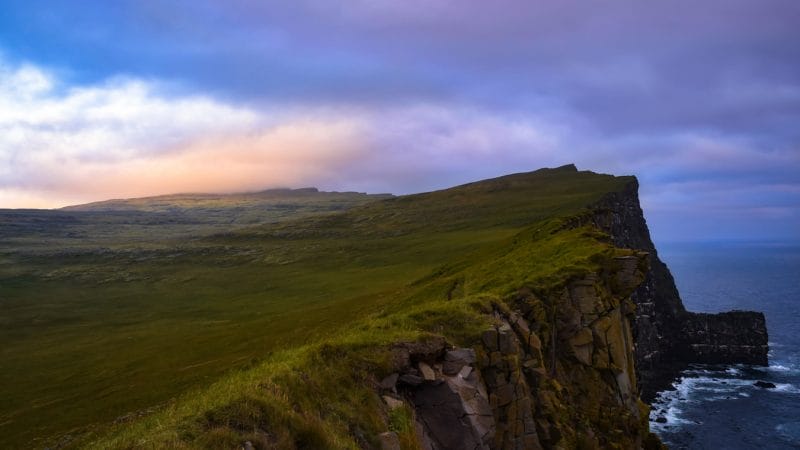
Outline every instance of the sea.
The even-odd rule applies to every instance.
[[[704,243],[673,243],[659,244],[659,255],[670,268],[687,310],[702,312],[719,312],[729,310],[756,310],[765,312],[770,346],[768,367],[697,365],[689,367],[673,385],[673,389],[658,393],[651,412],[651,428],[672,449],[760,449],[767,450],[800,449],[800,243],[779,243],[708,242]],[[772,383],[776,388],[770,389],[754,386],[757,381]]]

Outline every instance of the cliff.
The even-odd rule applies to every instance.
[[[635,372],[631,323],[634,307],[629,296],[644,277],[645,254],[637,253],[609,258],[600,272],[587,274],[541,297],[524,288],[508,304],[492,303],[491,309],[494,325],[482,333],[480,343],[472,348],[449,349],[444,340],[434,340],[421,344],[400,344],[393,348],[394,373],[381,382],[385,402],[393,409],[404,407],[403,400],[415,411],[415,432],[421,448],[428,450],[461,449],[628,448],[660,448],[659,440],[648,432],[648,407],[640,401]],[[389,432],[382,437],[391,442],[393,437]],[[401,448],[397,445],[384,445],[384,449]]]
[[[250,368],[176,401],[157,413],[131,424],[122,424],[89,444],[90,448],[278,448],[425,449],[659,449],[664,447],[649,430],[649,407],[641,400],[669,383],[685,363],[724,362],[766,363],[766,331],[762,314],[749,312],[694,314],[684,309],[669,271],[658,258],[639,204],[636,179],[577,171],[573,165],[483,181],[436,192],[384,200],[341,214],[296,223],[272,225],[238,234],[226,244],[253,246],[261,242],[301,249],[312,248],[316,271],[307,276],[312,281],[327,260],[331,262],[324,294],[376,282],[366,275],[343,285],[342,268],[356,260],[349,273],[360,274],[383,264],[393,284],[376,294],[364,294],[316,316],[325,323],[347,320],[345,326],[308,338],[309,344],[279,351]],[[309,269],[307,260],[291,267],[299,272]],[[412,266],[403,284],[395,283]],[[307,289],[309,297],[321,294]]]
[[[431,379],[442,384],[402,386],[401,390],[416,408],[423,448],[435,450],[450,448],[554,448],[565,442],[585,448],[659,448],[659,442],[647,433],[647,408],[639,398],[647,399],[670,384],[682,368],[691,363],[767,365],[767,332],[763,313],[746,311],[709,314],[686,312],[668,267],[659,259],[638,200],[638,182],[634,179],[618,192],[609,193],[590,207],[590,213],[570,219],[567,228],[585,225],[587,216],[593,226],[608,233],[616,247],[636,250],[634,255],[617,257],[600,272],[573,281],[546,301],[523,292],[507,307],[495,304],[493,313],[498,326],[485,332],[480,347],[446,352],[442,348],[438,359],[427,355],[426,367],[436,367]],[[480,378],[471,373],[472,365],[480,369]],[[540,313],[551,306],[553,317]]]
[[[634,322],[634,331],[636,362],[643,398],[650,399],[658,391],[668,387],[678,372],[689,363],[728,364],[742,363],[767,366],[768,338],[764,314],[759,312],[737,311],[714,314],[692,313],[684,308],[670,271],[660,259],[651,238],[638,198],[638,183],[634,180],[618,192],[609,193],[593,206],[592,223],[610,235],[615,246],[640,250],[649,253],[649,267],[644,281],[631,296],[637,307]]]

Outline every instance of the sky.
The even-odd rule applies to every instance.
[[[0,208],[51,208],[97,200],[185,192],[239,192],[281,186],[403,194],[432,190],[500,175],[574,163],[579,169],[639,177],[643,206],[655,240],[800,240],[800,0],[615,1],[407,0],[179,1],[78,1],[0,0]]]

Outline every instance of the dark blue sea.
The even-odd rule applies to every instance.
[[[685,371],[672,390],[660,393],[651,413],[651,427],[672,449],[800,449],[800,244],[683,243],[659,245],[659,254],[671,269],[685,305],[690,311],[717,312],[734,309],[763,311],[766,316],[770,345],[770,367],[759,368],[740,366],[694,366]],[[775,384],[776,388],[767,390],[753,385],[760,380]],[[666,417],[667,423],[653,422],[658,417]]]

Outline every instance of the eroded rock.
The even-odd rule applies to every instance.
[[[415,430],[422,449],[437,450],[451,448],[518,449],[569,448],[576,445],[588,448],[599,448],[612,441],[621,448],[641,448],[645,442],[658,443],[658,439],[649,435],[646,409],[640,403],[634,368],[632,330],[630,324],[634,313],[626,298],[620,297],[616,287],[635,274],[627,273],[622,281],[612,271],[603,277],[592,275],[576,280],[544,301],[530,295],[520,299],[519,310],[500,304],[493,305],[496,324],[482,333],[480,345],[473,349],[436,350],[414,355],[408,347],[410,365],[400,372],[396,388],[414,409],[416,418]],[[635,265],[626,259],[618,266],[629,271]],[[557,306],[548,310],[541,307],[553,303]],[[387,404],[396,405],[392,400],[384,399]]]
[[[423,379],[427,381],[432,381],[436,380],[436,375],[434,371],[427,363],[423,362],[419,362],[418,367],[423,376]]]

